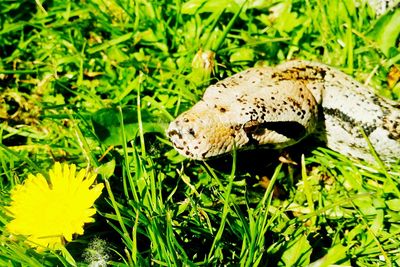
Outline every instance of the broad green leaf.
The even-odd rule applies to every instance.
[[[232,62],[249,61],[253,61],[254,59],[254,50],[249,48],[241,48],[237,50],[230,56],[230,61]]]
[[[108,146],[115,145],[121,145],[123,142],[123,130],[125,131],[126,141],[134,139],[138,133],[139,127],[137,113],[136,109],[123,109],[122,112],[123,126],[122,128],[120,112],[115,108],[105,108],[99,110],[92,115],[92,122],[95,133],[101,142]],[[142,110],[141,116],[142,116],[143,133],[164,133],[165,130],[164,125],[154,122],[154,120],[148,112]]]
[[[326,267],[331,266],[336,263],[340,263],[345,265],[342,266],[349,266],[350,264],[351,263],[347,263],[347,255],[346,253],[349,249],[349,247],[346,247],[340,244],[337,244],[328,250],[328,253],[322,258],[310,264],[309,267]]]
[[[103,164],[96,169],[98,170],[96,170],[98,174],[101,174],[103,179],[107,179],[111,177],[114,174],[116,163],[114,159],[110,161],[104,164]]]
[[[388,208],[394,211],[400,211],[400,199],[391,199],[386,201],[386,206],[387,204]]]
[[[388,57],[390,57],[390,53],[391,47],[395,49],[397,40],[399,36],[400,32],[400,9],[398,8],[382,16],[376,23],[372,30],[367,35],[371,40],[375,42],[383,53]]]
[[[307,239],[307,236],[302,234],[299,238],[288,243],[286,251],[284,252],[282,256],[282,260],[286,267],[287,266],[305,266],[309,264],[311,252],[312,252],[312,248]]]

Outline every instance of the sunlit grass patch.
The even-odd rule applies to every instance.
[[[11,219],[3,207],[0,214],[0,266],[24,264],[30,266],[79,265],[144,266],[151,265],[174,266],[214,265],[269,266],[305,266],[313,262],[357,266],[399,266],[400,218],[399,165],[385,166],[349,159],[324,148],[315,149],[294,165],[258,157],[254,169],[242,168],[257,159],[239,156],[234,160],[230,155],[215,162],[196,162],[185,159],[173,149],[164,132],[167,123],[199,100],[206,86],[239,71],[255,65],[274,65],[283,61],[297,58],[320,61],[339,68],[362,82],[372,85],[379,94],[399,100],[398,63],[399,9],[394,9],[379,17],[364,1],[208,1],[110,1],[89,0],[84,2],[68,1],[36,1],[26,2],[4,1],[0,3],[0,133],[1,203],[4,208],[11,204],[10,191],[28,179],[28,173],[45,173],[57,161],[78,165],[78,169],[89,168],[98,174],[97,180],[105,185],[102,196],[96,201],[97,214],[93,223],[84,225],[84,234],[74,236],[62,251],[46,250],[39,253],[21,241],[11,240],[4,229]],[[277,188],[281,189],[279,197],[272,197]]]

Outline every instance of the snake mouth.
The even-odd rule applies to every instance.
[[[203,160],[209,157],[208,155],[212,149],[205,140],[207,140],[206,136],[199,140],[199,129],[194,125],[183,125],[176,122],[172,122],[169,128],[166,133],[170,140],[174,148],[182,155],[189,158],[196,160]]]
[[[182,134],[179,131],[175,130],[171,130],[167,132],[167,133],[174,147],[179,150],[184,150],[184,147],[185,141],[181,141],[183,138]]]
[[[178,136],[179,139],[182,139],[182,134],[176,130],[169,130],[171,131],[167,131],[169,132],[167,133],[170,138],[173,138],[174,136]]]

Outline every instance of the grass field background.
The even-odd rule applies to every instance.
[[[297,165],[278,162],[274,156],[266,157],[253,154],[227,156],[212,162],[198,162],[185,159],[173,149],[164,132],[167,123],[199,100],[207,85],[254,65],[274,65],[290,59],[303,59],[319,61],[331,65],[372,86],[379,95],[398,100],[400,96],[400,87],[398,83],[400,12],[398,8],[379,16],[365,1],[340,0],[324,1],[303,0],[283,1],[203,1],[88,0],[84,1],[22,1],[2,0],[0,4],[0,139],[1,235],[0,266],[106,266],[196,266],[308,266],[328,266],[332,264],[352,266],[400,266],[400,167],[351,160],[323,147],[302,150],[293,148]],[[23,182],[29,173],[45,172],[57,161],[73,163],[80,168],[91,168],[98,173],[98,181],[106,184],[103,193],[96,203],[97,213],[94,223],[86,225],[85,232],[66,245],[65,250],[36,252],[21,239],[10,239],[4,228],[10,219],[6,211],[12,187]]]

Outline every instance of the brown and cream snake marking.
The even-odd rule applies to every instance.
[[[203,160],[229,152],[236,146],[238,150],[258,146],[265,146],[271,148],[283,148],[296,143],[312,133],[318,135],[330,149],[355,158],[371,161],[374,160],[362,131],[364,132],[383,161],[392,162],[400,159],[400,104],[377,96],[371,89],[338,70],[320,63],[297,60],[284,63],[275,67],[252,68],[236,74],[207,88],[202,99],[190,109],[179,116],[170,124],[167,133],[175,148],[184,156],[198,160]]]

